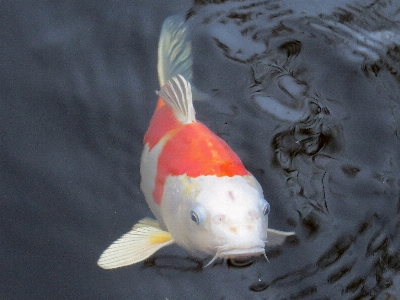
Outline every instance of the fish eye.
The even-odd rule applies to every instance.
[[[192,210],[190,211],[191,219],[191,220],[197,224],[201,223],[200,222],[199,216],[198,216],[197,212],[196,212]]]
[[[263,215],[268,215],[270,211],[270,205],[265,199],[265,202],[263,208]]]
[[[192,208],[190,211],[190,216],[192,221],[199,225],[204,221],[205,215],[205,208],[201,205],[198,204],[193,207]]]

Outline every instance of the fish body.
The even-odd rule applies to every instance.
[[[215,258],[230,258],[246,256],[265,255],[265,243],[280,244],[291,232],[284,232],[268,229],[268,214],[271,206],[264,198],[262,188],[256,179],[244,166],[240,159],[227,143],[216,135],[204,124],[196,120],[192,97],[192,89],[189,81],[192,77],[191,46],[183,20],[176,16],[171,16],[164,23],[159,42],[158,65],[159,78],[161,89],[158,93],[159,99],[148,130],[144,137],[144,148],[141,159],[141,188],[145,196],[146,201],[157,220],[143,219],[128,232],[106,249],[97,263],[100,267],[108,269],[129,265],[145,259],[161,248],[174,243],[197,255],[211,255]]]

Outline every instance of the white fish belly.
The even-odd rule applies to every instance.
[[[161,228],[165,229],[165,225],[160,211],[160,206],[155,203],[153,196],[153,191],[155,187],[155,182],[157,173],[157,169],[158,159],[165,143],[162,140],[149,151],[149,146],[147,145],[144,147],[141,158],[141,163],[140,167],[141,179],[140,185],[141,189],[144,194],[147,203],[149,207],[159,223]]]

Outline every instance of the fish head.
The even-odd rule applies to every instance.
[[[222,258],[229,258],[265,255],[265,244],[267,239],[269,204],[264,198],[262,190],[256,179],[250,175],[244,176],[225,176],[221,177],[211,176],[200,176],[196,178],[183,177],[179,180],[181,184],[176,184],[170,197],[166,197],[163,201],[162,208],[164,221],[175,242],[192,253],[203,253]]]

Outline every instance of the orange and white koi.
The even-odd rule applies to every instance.
[[[261,186],[245,167],[238,156],[229,146],[202,123],[196,120],[192,99],[192,89],[189,81],[192,77],[192,67],[191,46],[183,20],[176,16],[171,16],[164,22],[159,42],[158,57],[158,70],[161,89],[158,93],[159,99],[148,130],[144,137],[144,148],[141,159],[141,187],[150,208],[157,220],[144,219],[134,226],[132,230],[113,243],[99,258],[98,265],[106,270],[136,263],[146,259],[162,247],[175,243],[195,254],[213,255],[214,257],[209,264],[217,258],[228,258],[265,255],[265,244],[272,245],[281,244],[286,237],[295,233],[268,229],[268,214],[271,206],[264,198]]]

